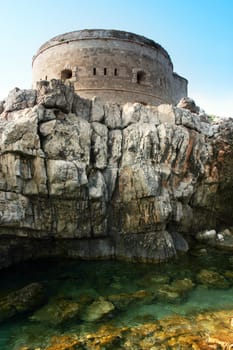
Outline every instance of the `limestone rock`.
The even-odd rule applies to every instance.
[[[0,114],[2,114],[4,110],[5,101],[0,101]]]
[[[47,195],[47,177],[45,165],[44,158],[39,156],[31,157],[20,157],[17,153],[13,152],[14,153],[5,153],[1,156],[0,156],[2,168],[0,174],[0,190],[8,192],[9,196],[15,192],[18,194],[18,198],[20,198],[20,192],[24,195],[34,195],[41,194]]]
[[[106,186],[104,178],[101,172],[99,171],[97,171],[94,173],[90,175],[88,183],[89,185],[89,198],[93,199],[97,199],[102,198],[104,201],[106,196],[106,194],[105,196],[106,190]]]
[[[140,103],[136,103],[132,104],[133,103],[128,103],[123,106],[122,117],[122,124],[123,128],[124,128],[130,125],[130,124],[139,122],[140,118],[140,113],[141,105]]]
[[[36,103],[37,91],[35,90],[21,90],[18,88],[14,88],[9,94],[5,102],[4,107],[5,112],[10,112],[27,108],[33,107]]]
[[[28,198],[24,196],[16,194],[17,193],[11,192],[0,192],[0,222],[1,226],[12,227],[22,227],[27,226],[26,222],[27,218],[27,214],[29,203]]]
[[[122,142],[123,138],[122,131],[120,130],[110,130],[108,133],[108,145],[107,143],[108,151],[108,168],[114,168],[118,169],[119,167],[119,163],[121,159],[122,153]]]
[[[80,187],[86,185],[88,182],[86,171],[84,166],[78,162],[73,161],[57,160],[51,160],[53,159],[47,161],[47,173],[48,179],[49,193],[52,195],[67,197],[72,198],[72,197],[76,198],[80,191]]]
[[[91,101],[87,99],[82,98],[78,95],[74,94],[72,108],[71,112],[83,118],[88,121],[90,120],[91,106]]]
[[[126,310],[128,306],[132,303],[136,304],[137,303],[148,303],[148,302],[153,300],[154,299],[154,295],[152,293],[145,290],[139,290],[139,291],[132,293],[121,293],[108,296],[108,301],[109,301],[114,304],[115,307],[120,310]]]
[[[233,233],[232,228],[226,228],[220,232],[217,233],[220,234],[225,238],[226,237],[233,237]]]
[[[74,90],[73,86],[65,85],[61,82],[63,81],[53,79],[49,82],[44,80],[37,82],[37,103],[42,105],[47,108],[57,108],[63,112],[68,113],[72,111],[73,104],[74,100]]]
[[[189,249],[189,236],[198,237],[199,233],[217,229],[219,236],[207,242],[223,249],[233,249],[233,235],[223,233],[226,227],[233,227],[232,217],[233,175],[233,119],[209,121],[201,114],[194,114],[190,110],[169,105],[150,106],[139,103],[129,103],[122,105],[111,103],[105,104],[98,98],[89,101],[76,95],[72,86],[57,80],[39,82],[36,90],[15,90],[9,99],[1,105],[5,108],[0,119],[0,267],[12,263],[11,249],[15,245],[17,261],[31,257],[30,244],[35,256],[58,255],[86,258],[119,257],[133,261],[163,261],[180,251],[185,252]],[[54,238],[54,244],[47,243]]]
[[[34,106],[33,111],[37,113],[38,118],[38,122],[46,122],[57,119],[57,117],[62,115],[63,114],[55,109],[47,109],[42,105],[41,104],[39,105]],[[40,124],[40,128],[42,126],[43,124]]]
[[[51,301],[35,312],[30,318],[30,320],[38,322],[48,323],[54,325],[58,325],[65,322],[72,320],[78,317],[83,306],[79,303],[75,301],[63,299],[56,299]]]
[[[114,129],[121,128],[122,124],[122,113],[121,106],[117,104],[106,104],[104,107],[104,122],[106,126],[110,129]]]
[[[181,108],[186,109],[193,113],[199,113],[200,108],[197,106],[196,105],[194,100],[188,97],[185,97],[181,99],[177,105],[177,107]]]
[[[173,289],[170,285],[164,284],[166,285],[159,286],[157,289],[155,294],[158,300],[163,302],[176,303],[181,301],[181,296],[179,292],[175,289]]]
[[[91,139],[92,143],[91,150],[91,157],[95,167],[98,169],[103,169],[106,167],[107,163],[107,149],[108,131],[106,126],[102,124],[95,122],[91,123],[92,129],[92,135]]]
[[[95,301],[89,306],[87,308],[82,316],[81,315],[82,320],[86,321],[87,322],[94,322],[98,321],[109,314],[114,311],[115,307],[114,307],[113,303],[110,302],[102,298],[99,298],[99,299]]]
[[[179,302],[184,298],[185,298],[188,293],[194,288],[194,284],[191,279],[187,278],[185,278],[181,280],[175,280],[170,284],[159,284],[155,285],[155,296],[159,299],[157,300],[174,303]]]
[[[37,132],[38,126],[38,121],[37,114],[32,111],[34,110],[26,109],[24,110],[16,111],[11,113],[8,121],[6,120],[3,121],[1,130],[0,131],[1,140],[0,149],[1,152],[13,152],[18,153],[20,152],[26,155],[31,155],[29,156],[38,155],[42,155],[43,153],[40,148],[40,140],[39,136]]]
[[[151,317],[139,325],[130,327],[129,326],[117,327],[110,325],[106,325],[99,327],[95,332],[84,334],[74,333],[56,336],[52,336],[45,350],[84,348],[95,349],[97,344],[99,348],[112,349],[133,349],[137,350],[146,349],[158,349],[162,350],[169,349],[180,349],[184,350],[189,349],[231,349],[233,341],[232,328],[232,314],[233,310],[231,309],[217,311],[192,313],[190,315],[182,316],[175,313],[156,321]],[[28,340],[27,346],[19,350],[27,350],[33,348]],[[139,320],[137,316],[135,320]],[[46,339],[48,338],[46,333]]]
[[[175,116],[174,109],[172,105],[167,105],[163,104],[158,106],[158,118],[160,121],[160,123],[164,123],[173,124],[175,123]]]
[[[54,119],[47,122],[43,123],[40,124],[40,132],[42,136],[46,137],[52,134],[56,126],[56,122],[55,117]]]
[[[209,230],[202,232],[198,232],[196,236],[196,239],[202,241],[206,241],[214,239],[216,239],[216,231],[214,230]]]
[[[94,97],[92,100],[91,117],[92,118],[90,118],[92,122],[101,122],[103,120],[104,116],[104,104],[102,100],[98,97]]]
[[[195,130],[202,134],[206,136],[211,137],[217,132],[219,127],[217,125],[211,124],[208,118],[203,118],[203,116],[201,115],[197,115],[193,113],[188,110],[178,108],[174,108],[175,122],[178,125],[183,125],[188,128],[191,129]]]
[[[194,286],[194,284],[191,279],[187,278],[185,278],[181,280],[174,280],[171,284],[171,288],[172,286],[173,290],[177,292],[181,295],[183,295],[192,290]]]
[[[205,285],[210,288],[214,288],[223,289],[229,288],[229,284],[227,280],[223,276],[218,273],[214,271],[203,269],[197,274],[197,281],[202,284]]]
[[[223,234],[218,233],[216,238],[218,242],[219,240],[220,242],[224,241],[224,237]]]
[[[22,288],[7,295],[7,296],[0,299],[0,322],[22,313],[32,311],[43,303],[45,297],[43,287],[38,283],[32,283]]]
[[[45,132],[45,126],[41,127],[43,132],[47,134],[42,140],[42,147],[46,155],[50,159],[59,159],[71,161],[75,160],[77,162],[81,165],[85,166],[89,164],[90,158],[91,134],[90,124],[82,118],[78,117],[73,114],[64,115],[64,119],[62,120],[57,119],[55,123],[50,121],[48,122],[47,127]]]
[[[177,252],[181,252],[185,253],[188,252],[189,248],[189,244],[188,243],[183,236],[179,233],[175,232],[171,232],[171,235],[173,240],[174,246]]]
[[[158,232],[141,234],[139,232],[134,234],[131,233],[119,235],[118,240],[116,244],[116,256],[124,257],[126,259],[130,261],[155,262],[163,261],[175,255],[175,249],[173,241],[171,237],[167,231],[156,231]],[[138,229],[133,225],[134,231]],[[128,227],[127,231],[130,229]]]
[[[159,123],[158,111],[157,107],[153,106],[145,106],[140,103],[127,103],[123,106],[122,113],[122,128],[125,128],[130,125],[133,124],[140,122],[140,123],[144,123],[144,126],[148,123],[152,125],[158,125]]]

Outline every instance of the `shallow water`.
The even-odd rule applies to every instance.
[[[208,255],[200,256],[189,255],[181,257],[170,262],[157,265],[106,261],[96,261],[92,262],[68,260],[48,260],[24,263],[0,272],[0,298],[12,291],[23,287],[32,282],[41,282],[45,287],[48,300],[59,297],[69,300],[79,300],[81,295],[87,295],[94,300],[101,297],[106,298],[111,295],[126,293],[134,293],[140,290],[152,292],[159,287],[158,281],[166,281],[167,286],[176,280],[191,279],[194,284],[192,290],[180,299],[172,302],[161,299],[146,300],[129,304],[124,310],[112,313],[108,317],[107,322],[115,326],[132,326],[155,320],[169,315],[178,314],[185,315],[199,312],[205,310],[218,310],[228,308],[233,308],[233,278],[231,274],[233,270],[233,260],[230,253],[211,251]],[[101,324],[101,321],[92,323],[79,320],[75,320],[56,325],[46,322],[36,322],[31,318],[32,312],[0,323],[0,350],[17,350],[21,345],[28,344],[39,347],[44,345],[49,336],[66,332],[79,334],[92,331]],[[229,284],[228,288],[220,289],[208,287],[197,280],[197,275],[202,268],[217,272],[226,278]],[[102,322],[106,324],[106,319]]]

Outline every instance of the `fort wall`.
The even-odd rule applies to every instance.
[[[81,97],[91,98],[94,96],[100,96],[105,101],[122,103],[129,102],[138,102],[155,105],[163,103],[175,104],[183,97],[187,96],[187,80],[173,72],[173,67],[172,62],[167,52],[158,44],[147,38],[134,34],[121,31],[111,30],[83,30],[60,35],[43,44],[33,59],[33,87],[36,87],[36,82],[40,80],[60,79],[74,83],[75,90]]]

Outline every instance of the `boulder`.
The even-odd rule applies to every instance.
[[[139,290],[139,291],[132,293],[123,293],[115,294],[108,296],[107,300],[114,304],[115,307],[120,310],[126,310],[130,304],[135,303],[133,304],[137,304],[141,303],[145,304],[152,301],[154,298],[153,292],[149,292],[145,290]]]
[[[82,305],[78,302],[66,299],[54,299],[56,300],[52,300],[34,313],[30,318],[30,320],[38,322],[48,323],[52,325],[58,325],[78,318],[82,309]]]
[[[82,98],[78,95],[74,94],[72,107],[71,112],[78,116],[79,116],[83,118],[88,121],[90,120],[91,106],[91,101],[87,99]]]
[[[196,239],[200,241],[204,241],[215,240],[217,238],[217,234],[215,230],[214,229],[212,230],[207,230],[203,232],[198,232],[196,235]]]
[[[111,302],[106,300],[103,298],[99,298],[99,299],[95,301],[86,308],[85,312],[81,315],[81,319],[87,322],[94,322],[98,321],[112,313],[114,311],[115,307]]]
[[[171,284],[172,289],[177,292],[181,295],[185,295],[193,289],[195,285],[192,280],[188,278],[185,278],[181,280],[174,280]]]
[[[194,284],[191,279],[187,278],[185,278],[181,280],[175,280],[170,284],[163,284],[155,286],[155,297],[157,297],[159,301],[166,302],[174,303],[181,302],[194,287]]]
[[[140,280],[139,280],[138,284],[143,287],[149,289],[147,288],[152,289],[152,290],[160,285],[169,284],[170,280],[169,276],[168,276],[164,274],[152,274],[150,273]]]
[[[177,290],[172,288],[170,285],[165,284],[160,286],[156,289],[155,296],[160,302],[173,303],[180,303],[182,299],[181,295]]]
[[[6,320],[14,316],[27,312],[32,311],[39,307],[45,300],[45,296],[44,289],[42,285],[38,283],[32,283],[20,289],[15,291],[0,299],[0,321]]]
[[[229,283],[224,277],[224,276],[215,271],[204,269],[203,269],[197,274],[196,278],[198,283],[202,284],[208,287],[208,288],[225,289],[229,288]]]
[[[37,83],[37,104],[42,105],[46,108],[52,108],[60,110],[65,113],[68,113],[72,111],[74,100],[74,89],[72,85],[66,85],[60,80],[53,79],[50,81],[42,80]],[[73,108],[76,110],[76,107]]]
[[[189,110],[190,112],[198,114],[200,110],[201,109],[197,106],[196,105],[194,100],[188,97],[185,97],[181,99],[177,105],[177,107]]]
[[[31,109],[22,109],[22,110],[11,112],[8,120],[4,120],[2,124],[2,128],[0,132],[1,138],[0,149],[2,153],[7,152],[24,154],[26,156],[37,156],[35,155],[43,156],[43,152],[41,149],[40,138],[38,134],[38,118],[37,114]]]
[[[37,91],[35,90],[21,90],[18,88],[14,88],[9,94],[4,104],[4,111],[6,112],[10,112],[27,108],[33,107],[36,103]]]

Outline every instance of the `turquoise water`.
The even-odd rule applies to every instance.
[[[54,260],[32,261],[4,270],[0,272],[0,298],[12,291],[19,289],[32,282],[41,282],[46,290],[46,295],[48,302],[57,298],[61,298],[71,301],[79,301],[83,295],[96,300],[123,293],[132,294],[141,290],[152,292],[162,284],[171,285],[174,281],[188,279],[193,281],[193,288],[176,300],[172,301],[161,298],[149,298],[131,303],[125,309],[115,311],[102,321],[92,323],[78,319],[70,320],[60,324],[51,324],[45,320],[42,322],[33,320],[33,311],[0,323],[0,350],[18,350],[21,345],[30,344],[35,347],[45,345],[49,336],[66,332],[74,333],[91,332],[104,321],[116,326],[131,325],[138,325],[145,322],[155,320],[176,313],[184,315],[205,310],[233,308],[233,275],[231,276],[233,269],[233,258],[227,253],[212,251],[207,255],[199,256],[189,255],[181,257],[170,262],[157,265],[151,264],[142,264],[107,261],[94,261]],[[224,289],[204,285],[198,281],[197,274],[203,269],[218,272],[228,283],[228,287]]]

